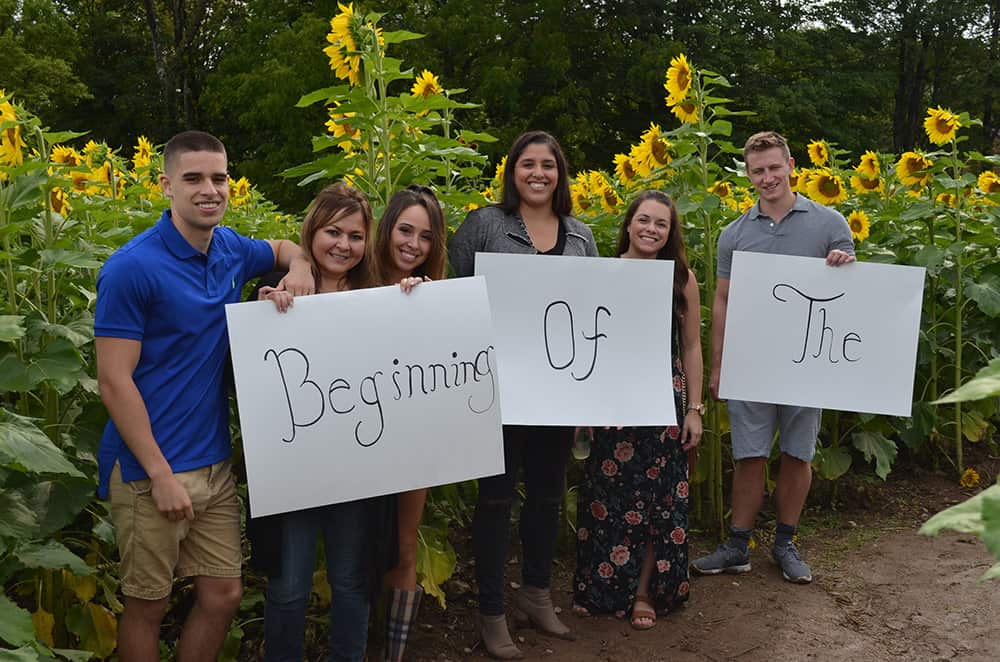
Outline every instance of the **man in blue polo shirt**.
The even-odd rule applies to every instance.
[[[98,276],[95,318],[95,342],[100,393],[111,417],[102,438],[99,453],[99,495],[111,499],[111,516],[117,529],[125,609],[119,627],[119,657],[128,661],[159,661],[159,632],[175,576],[194,576],[196,602],[184,626],[176,652],[178,661],[215,660],[241,597],[240,511],[229,463],[228,404],[224,376],[229,353],[224,304],[238,302],[244,282],[277,267],[291,271],[281,286],[297,296],[313,292],[314,282],[308,263],[294,242],[251,240],[219,225],[226,209],[229,193],[227,158],[222,142],[207,133],[189,131],[174,136],[165,147],[161,186],[171,205],[156,225],[129,241],[109,258]]]
[[[779,440],[781,458],[775,493],[778,525],[771,553],[787,581],[806,584],[812,580],[811,568],[801,558],[792,540],[811,484],[811,465],[820,423],[821,409],[729,400],[727,406],[731,428],[733,457],[737,461],[733,476],[731,538],[712,553],[693,561],[692,568],[700,574],[741,573],[751,569],[748,545],[764,495],[766,466],[776,431],[780,431]],[[774,131],[751,135],[743,151],[747,174],[760,198],[753,207],[723,230],[718,241],[717,286],[713,307],[712,333],[713,343],[710,392],[717,400],[733,254],[734,250],[824,258],[829,266],[838,266],[855,261],[851,232],[842,214],[792,192],[789,178],[794,166],[786,140]]]

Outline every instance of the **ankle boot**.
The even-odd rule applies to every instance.
[[[477,624],[480,637],[488,654],[493,658],[502,660],[523,659],[525,654],[514,644],[509,632],[505,615],[489,616],[477,613]]]
[[[407,590],[392,588],[390,592],[386,625],[385,662],[402,662],[407,640],[415,622],[423,591],[422,587],[418,585],[415,590]]]
[[[549,589],[545,589],[524,585],[517,592],[514,599],[515,609],[514,617],[516,621],[528,621],[537,629],[547,634],[567,640],[575,640],[575,634],[556,616]]]

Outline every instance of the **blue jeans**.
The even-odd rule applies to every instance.
[[[316,536],[322,531],[326,558],[327,580],[331,588],[330,635],[331,661],[362,661],[365,653],[369,610],[369,551],[366,538],[368,512],[365,501],[356,501],[288,513],[281,516],[281,574],[269,578],[266,593],[264,633],[265,643],[265,661],[270,662],[302,661],[307,602],[311,594],[316,561]]]

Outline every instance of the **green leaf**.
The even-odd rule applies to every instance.
[[[732,123],[727,120],[717,120],[711,123],[711,131],[715,134],[727,136],[727,137],[732,135]]]
[[[981,537],[988,550],[996,559],[1000,560],[1000,494],[984,495],[981,505],[981,510],[983,525],[983,532]]]
[[[411,40],[420,39],[426,35],[403,30],[398,30],[396,31],[389,31],[383,32],[382,36],[386,45],[396,43],[400,43]]]
[[[884,437],[881,433],[866,431],[853,433],[852,438],[853,446],[863,453],[866,461],[875,460],[875,472],[884,481],[891,470],[891,466],[897,455],[897,448],[895,442]]]
[[[88,134],[89,131],[78,132],[72,131],[61,131],[57,132],[43,132],[44,140],[50,145],[58,145],[70,141]]]
[[[981,311],[989,317],[996,317],[1000,316],[1000,276],[993,274],[987,274],[977,283],[968,283],[965,287],[964,292],[970,299],[974,300]]]
[[[81,605],[76,605],[68,611],[66,618],[67,627],[79,638],[83,648],[96,653],[99,658],[106,658],[115,650],[117,637],[117,621],[114,614],[101,605],[94,603],[89,603]]]
[[[85,651],[69,649],[59,649],[57,648],[52,651],[61,658],[75,662],[86,662],[92,659],[94,655],[89,651]]]
[[[813,461],[813,465],[820,477],[826,480],[835,480],[846,473],[850,469],[852,462],[852,458],[850,452],[846,449],[842,447],[821,448],[817,447],[816,452],[816,456]]]
[[[982,399],[1000,395],[1000,358],[995,358],[988,365],[980,370],[974,378],[962,385],[958,389],[934,402],[931,404],[942,404]]]
[[[69,340],[58,338],[48,344],[43,352],[32,356],[32,367],[42,375],[44,381],[48,381],[61,394],[69,393],[87,375],[82,357],[76,347]]]
[[[13,650],[0,650],[0,662],[38,662],[42,660],[51,659],[46,657],[41,657],[35,649],[26,646]]]
[[[933,246],[923,246],[913,257],[913,264],[917,266],[922,266],[934,274],[940,271],[946,258],[946,254],[944,250]]]
[[[85,477],[66,457],[62,451],[40,430],[28,418],[17,415],[0,408],[0,465],[7,466],[19,471],[39,474],[46,473],[62,474],[80,477]]]
[[[979,580],[982,581],[993,579],[1000,577],[1000,561],[991,567]]]
[[[42,381],[42,374],[32,370],[30,366],[19,359],[12,351],[0,357],[0,392],[26,392],[31,390]]]
[[[25,327],[23,326],[24,316],[18,315],[0,315],[0,342],[10,342],[23,337],[26,331]]]
[[[72,267],[90,269],[98,269],[104,264],[99,260],[95,259],[91,254],[80,251],[73,251],[61,249],[43,249],[40,253],[42,265],[49,268],[54,267]]]
[[[296,104],[296,107],[306,107],[320,101],[326,102],[331,99],[343,96],[348,92],[350,86],[344,85],[339,85],[317,90],[302,96]]]
[[[0,538],[14,538],[23,539],[35,537],[38,531],[38,521],[35,512],[29,508],[23,495],[15,490],[0,489]]]
[[[54,540],[49,540],[43,543],[32,542],[21,546],[14,551],[13,555],[25,566],[31,568],[66,569],[76,575],[89,575],[95,571],[81,559],[60,543]]]
[[[920,528],[919,533],[930,536],[935,536],[944,530],[949,530],[981,536],[984,530],[982,502],[985,498],[996,499],[1000,498],[1000,485],[994,485],[965,501],[942,511],[933,516]]]
[[[454,571],[456,560],[456,554],[446,536],[437,529],[424,525],[420,527],[417,554],[417,572],[421,584],[427,594],[437,599],[442,609],[446,608],[446,597],[441,587]]]
[[[981,442],[984,436],[989,427],[989,422],[978,412],[973,410],[971,411],[962,411],[961,420],[962,434],[971,442]]]
[[[19,607],[4,595],[0,595],[0,638],[10,644],[16,646],[21,646],[35,640],[33,623],[29,612]]]

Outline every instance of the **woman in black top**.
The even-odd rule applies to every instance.
[[[479,495],[472,532],[479,596],[479,633],[489,654],[500,659],[522,659],[523,653],[511,640],[504,613],[504,578],[510,535],[510,515],[518,471],[523,465],[526,495],[519,521],[523,548],[523,586],[515,596],[515,618],[527,620],[540,631],[565,639],[574,639],[574,635],[554,612],[549,586],[563,492],[565,469],[573,437],[573,428],[553,426],[509,426],[504,426],[505,474],[479,480]],[[589,227],[572,217],[567,162],[557,141],[545,132],[535,131],[523,134],[513,143],[507,158],[501,203],[472,211],[455,233],[448,254],[458,277],[473,274],[475,252],[546,254],[597,256],[597,248]]]

